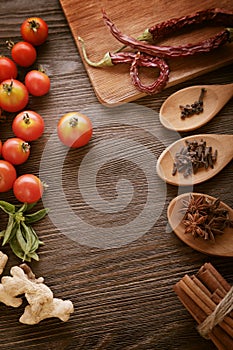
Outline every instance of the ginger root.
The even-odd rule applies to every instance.
[[[71,301],[70,300],[66,300],[64,301],[60,299],[57,298],[53,298],[49,301],[41,305],[38,303],[34,309],[34,304],[33,304],[26,306],[24,313],[20,318],[19,322],[26,324],[31,325],[39,323],[42,320],[47,318],[56,317],[62,320],[63,321],[67,321],[71,315],[69,314],[73,312],[73,306]]]
[[[0,251],[0,275],[1,275],[3,271],[8,260],[8,256],[7,255]]]
[[[20,266],[13,266],[10,271],[11,276],[6,276],[2,277],[0,287],[0,301],[9,306],[17,307],[21,305],[22,301],[22,298],[16,298],[24,293],[29,305],[26,306],[23,314],[19,320],[22,323],[30,325],[37,324],[42,320],[47,318],[56,317],[63,321],[67,321],[74,310],[72,302],[69,300],[64,301],[53,297],[53,294],[49,287],[45,285],[43,277],[36,279],[35,276],[27,264],[23,264]]]

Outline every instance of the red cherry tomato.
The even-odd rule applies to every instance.
[[[78,112],[69,112],[61,117],[58,123],[57,128],[58,135],[62,143],[69,147],[76,148],[86,145],[92,137],[92,132],[93,130],[91,121],[88,117]]]
[[[30,43],[35,46],[43,44],[46,39],[47,39],[48,33],[48,26],[46,22],[41,18],[37,17],[32,17],[27,19],[22,23],[21,28],[21,34],[24,40]]]
[[[44,119],[37,113],[33,111],[29,110],[21,112],[14,118],[12,125],[12,129],[15,135],[20,138],[26,141],[33,141],[37,139],[43,134],[44,130]]]
[[[37,55],[36,49],[29,43],[24,41],[22,41],[13,45],[12,49],[11,50],[11,54],[14,61],[19,65],[23,67],[28,67],[32,65],[35,62]]]
[[[50,80],[48,76],[43,72],[36,70],[32,70],[26,74],[25,80],[25,84],[30,94],[34,96],[42,96],[46,94],[50,89]]]
[[[23,109],[27,105],[29,97],[27,89],[24,84],[19,81],[15,79],[10,79],[3,81],[0,85],[0,107],[4,110],[8,112],[17,112]]]
[[[2,141],[0,139],[0,155],[1,157],[2,147]]]
[[[0,192],[6,192],[10,190],[12,188],[17,176],[16,171],[13,165],[7,161],[3,160],[0,160]]]
[[[15,196],[20,202],[27,203],[32,203],[36,202],[42,197],[43,193],[43,184],[40,179],[36,176],[32,174],[26,174],[19,176],[15,181],[13,187],[13,191]]]
[[[14,165],[16,165],[23,164],[28,158],[30,154],[30,147],[28,143],[23,140],[19,138],[9,138],[3,143],[2,150],[2,157],[7,161]]]
[[[10,58],[2,56],[0,56],[0,82],[1,82],[8,79],[14,79],[16,78],[18,73],[16,65]]]

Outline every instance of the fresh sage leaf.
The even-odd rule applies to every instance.
[[[10,242],[10,246],[14,254],[21,259],[21,260],[30,262],[31,260],[32,259],[27,256],[25,256],[25,254],[22,250],[19,244],[17,238],[16,240],[16,235]]]
[[[15,207],[16,206],[5,201],[2,201],[1,199],[0,203],[0,207],[5,213],[10,214],[14,214],[16,209]]]
[[[1,232],[0,230],[0,237],[4,237],[5,233],[6,230],[2,230]]]
[[[27,254],[28,253],[27,248],[27,243],[23,236],[21,229],[21,225],[19,225],[17,230],[16,235],[17,240],[20,247],[24,253],[25,254]]]
[[[12,215],[9,215],[7,227],[5,231],[5,234],[3,239],[2,246],[3,246],[8,242],[13,228],[15,224],[15,223],[14,219]]]
[[[37,261],[39,261],[39,257],[37,253],[35,252],[31,252],[33,253],[28,253],[27,258],[29,259],[33,259]]]
[[[28,207],[28,205],[29,204],[25,203],[24,204],[20,206],[20,207],[17,211],[17,213],[22,212],[22,213],[26,211],[27,211]]]
[[[42,219],[48,214],[49,210],[50,209],[45,208],[43,209],[42,209],[34,213],[30,214],[26,214],[25,217],[25,222],[26,224],[30,224],[38,221]]]

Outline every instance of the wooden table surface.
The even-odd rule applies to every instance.
[[[6,39],[20,40],[19,27],[26,17],[36,15],[45,19],[49,26],[49,39],[38,51],[38,62],[43,65],[51,79],[51,92],[42,98],[30,98],[28,107],[40,113],[45,119],[45,134],[32,144],[30,160],[17,168],[18,174],[29,172],[42,176],[49,186],[42,203],[37,206],[49,205],[51,212],[43,221],[34,226],[45,245],[39,249],[40,261],[29,264],[37,276],[43,276],[56,297],[72,300],[75,310],[68,322],[64,323],[56,319],[48,319],[35,326],[22,325],[18,321],[24,306],[16,309],[0,304],[0,349],[89,350],[121,350],[145,349],[152,350],[197,350],[216,349],[211,342],[200,337],[196,330],[196,323],[182,305],[173,291],[173,285],[186,274],[196,273],[204,262],[211,262],[228,281],[233,285],[233,259],[208,256],[193,250],[184,244],[168,229],[166,211],[168,203],[180,191],[176,187],[164,184],[153,172],[157,158],[166,145],[181,135],[164,130],[159,121],[158,114],[161,104],[170,94],[183,87],[196,84],[206,84],[231,83],[233,79],[233,66],[228,66],[165,90],[158,95],[148,96],[126,106],[109,109],[100,105],[94,93],[79,55],[62,9],[58,0],[18,1],[1,1],[0,14],[0,54],[9,55],[4,43]],[[59,118],[65,113],[72,110],[89,111],[93,123],[94,133],[91,142],[82,149],[69,151],[56,140],[56,125]],[[232,192],[233,174],[231,161],[217,176],[202,184],[195,186],[194,191],[219,197],[233,208],[233,197]],[[233,101],[230,101],[213,120],[199,130],[185,135],[200,133],[232,133]],[[21,263],[5,246],[2,251],[8,254],[9,260],[4,274],[8,274],[10,267]],[[3,141],[11,136],[11,116],[1,127],[1,137]],[[1,194],[1,199],[14,202],[13,193]],[[1,212],[1,230],[6,219]]]

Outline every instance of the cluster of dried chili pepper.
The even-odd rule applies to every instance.
[[[205,240],[210,240],[214,242],[216,235],[222,235],[226,227],[233,227],[233,221],[229,217],[229,212],[225,208],[221,207],[221,202],[219,198],[212,201],[204,195],[196,196],[195,197],[192,193],[189,200],[183,200],[183,207],[181,210],[184,214],[184,218],[182,219],[182,223],[185,227],[185,234],[191,234],[194,238],[199,237],[203,238]]]
[[[164,22],[159,23],[146,30],[140,37],[136,39],[120,32],[103,10],[103,17],[104,21],[113,36],[124,45],[121,49],[111,53],[107,53],[101,61],[95,63],[89,60],[86,54],[83,40],[79,38],[82,43],[83,56],[88,64],[95,67],[101,67],[112,66],[121,63],[126,63],[131,64],[130,73],[132,81],[136,88],[143,92],[150,94],[160,91],[166,86],[169,74],[169,68],[164,59],[174,57],[182,57],[191,56],[196,54],[209,52],[227,43],[232,41],[233,32],[233,28],[227,28],[221,31],[212,37],[197,43],[175,46],[157,46],[154,42],[177,32],[183,29],[191,29],[196,26],[217,25],[221,25],[233,27],[233,12],[228,11],[216,8],[197,12],[191,15],[174,18]],[[142,84],[139,77],[139,67],[157,67],[160,71],[159,76],[153,84],[149,85]],[[118,52],[126,47],[130,47],[135,52]]]

